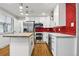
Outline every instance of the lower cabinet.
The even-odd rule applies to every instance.
[[[48,45],[48,32],[43,32],[43,41],[45,41]]]
[[[34,36],[32,36],[29,38],[30,40],[28,44],[29,48],[29,50],[28,50],[30,54],[28,55],[31,55],[34,47]]]
[[[26,37],[11,37],[10,42],[10,56],[31,56],[32,51],[34,46],[34,40],[33,36],[32,36],[28,38]]]
[[[53,34],[50,34],[51,38],[51,50],[54,56],[75,56],[76,54],[76,38],[75,37],[71,37],[67,36],[69,37],[65,36],[56,36],[58,35],[54,36]]]
[[[50,47],[53,54],[54,55],[56,55],[56,37],[52,35],[50,35],[51,43],[51,47]]]

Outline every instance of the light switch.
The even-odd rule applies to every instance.
[[[53,30],[55,31],[55,27]]]
[[[71,27],[74,27],[74,22],[71,22]]]
[[[60,31],[60,27],[58,30]]]

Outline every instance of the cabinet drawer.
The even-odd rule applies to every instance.
[[[53,48],[52,50],[52,54],[55,55],[55,52]]]
[[[53,40],[50,42],[55,43],[55,41]]]
[[[55,47],[55,43],[51,43],[52,48]]]
[[[52,49],[51,47],[51,52],[52,50],[53,55],[56,55],[56,50],[54,46]]]
[[[55,40],[56,37],[51,36],[51,39],[54,40]]]
[[[54,48],[51,48],[53,52],[54,52]]]
[[[51,39],[56,39],[53,37],[51,37]]]
[[[55,43],[51,43],[51,48],[53,49],[54,48],[55,50],[56,46]]]
[[[54,41],[55,42],[56,41],[55,38],[50,40],[53,42]]]

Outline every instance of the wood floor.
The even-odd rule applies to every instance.
[[[34,47],[32,54],[32,56],[53,56],[52,52],[50,51],[46,43],[44,42],[37,42]]]
[[[9,50],[10,52],[9,45],[8,45],[5,47],[0,49],[0,56],[9,56]]]
[[[36,43],[33,50],[32,55],[33,56],[53,56],[53,55],[49,49],[47,44],[46,43],[41,41],[42,42],[36,42]],[[5,47],[0,49],[0,56],[9,56],[9,52],[10,54],[9,50],[10,51],[9,45]]]

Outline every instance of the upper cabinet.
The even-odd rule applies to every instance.
[[[2,15],[0,15],[0,23],[12,24],[11,23],[11,17],[6,16]]]
[[[9,33],[13,32],[13,19],[9,16],[5,16],[7,15],[0,14],[0,33]]]
[[[64,3],[62,4],[58,4],[55,6],[53,15],[54,21],[53,19],[54,23],[54,26],[65,26],[66,24],[66,7]]]
[[[54,25],[57,26],[59,25],[59,5],[55,5],[57,6],[54,8],[54,15],[53,13],[54,19]]]
[[[11,24],[11,17],[6,16],[5,19],[5,23],[10,24]]]
[[[0,23],[4,23],[5,21],[5,16],[1,15],[0,16]]]
[[[60,5],[59,3],[59,25],[64,26],[66,26],[66,4],[65,3],[61,3]]]

